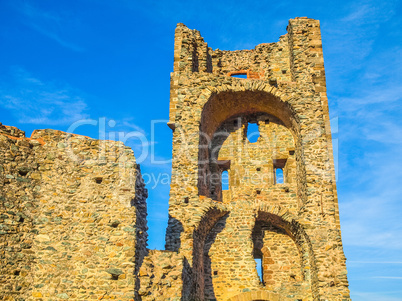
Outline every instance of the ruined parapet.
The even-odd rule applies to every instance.
[[[144,257],[147,253],[146,246],[147,239],[146,202],[147,192],[142,181],[140,170],[135,161],[133,151],[120,142],[110,141],[101,141],[85,137],[52,130],[40,130],[34,132],[30,139],[16,139],[0,134],[3,143],[1,149],[12,162],[5,161],[2,166],[7,169],[6,178],[10,183],[3,186],[4,195],[2,220],[7,224],[17,225],[19,228],[2,236],[8,254],[2,267],[8,280],[2,293],[11,300],[20,300],[16,297],[59,300],[64,299],[79,300],[115,298],[122,299],[134,299],[138,271]],[[20,238],[20,249],[15,249],[16,256],[11,257],[10,245],[18,234]],[[5,204],[10,204],[24,217],[24,221],[16,220],[17,212],[11,218]],[[16,263],[24,266],[16,276]],[[19,160],[24,168],[24,175],[20,175]],[[17,284],[19,297],[14,291]]]
[[[252,300],[252,296],[273,294],[279,300],[349,300],[349,294],[340,228],[323,58],[319,21],[302,17],[290,20],[286,33],[275,43],[257,45],[254,49],[230,51],[212,50],[197,31],[178,23],[175,36],[174,71],[171,76],[170,120],[168,124],[173,131],[173,146],[172,181],[169,204],[169,220],[166,243],[167,250],[176,251],[186,259],[192,269],[192,298],[196,300]],[[202,227],[203,220],[211,218],[209,208],[213,208],[215,203],[226,214],[213,221],[214,225]],[[252,123],[257,125],[259,138],[251,143],[247,132]],[[257,275],[256,262],[259,258],[262,262],[262,278]],[[228,188],[222,184],[223,173],[228,179]],[[247,78],[236,78],[239,74]]]

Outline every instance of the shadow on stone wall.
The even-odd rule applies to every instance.
[[[221,218],[218,221],[214,226],[208,235],[207,234],[206,241],[204,247],[204,290],[205,294],[204,298],[208,300],[216,299],[214,291],[212,279],[213,279],[213,273],[219,271],[212,271],[211,264],[211,259],[209,255],[209,251],[215,240],[218,234],[225,228],[228,215],[226,215]]]
[[[183,226],[181,222],[175,218],[169,215],[167,231],[166,230],[165,245],[165,250],[170,251],[178,252],[180,250],[181,244],[180,236],[183,231]]]
[[[140,267],[141,267],[145,256],[149,255],[148,254],[147,244],[148,236],[147,229],[148,231],[147,220],[147,204],[146,200],[148,196],[148,192],[146,188],[141,174],[140,166],[138,163],[136,167],[135,188],[135,198],[131,202],[131,206],[134,206],[136,209],[135,221],[136,229],[136,244],[135,259],[134,275],[138,275]],[[137,277],[135,277],[135,293],[137,298],[141,298],[137,294],[140,287],[140,279]]]

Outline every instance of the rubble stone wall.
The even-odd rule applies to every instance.
[[[183,300],[182,296],[188,297],[190,294],[190,285],[191,271],[183,256],[179,255],[177,252],[167,251],[150,250],[149,255],[145,258],[139,273],[140,286],[139,295],[141,299],[139,300],[148,301],[163,300],[174,301]]]
[[[25,139],[24,132],[12,127],[7,127],[0,124],[0,272],[1,276],[0,285],[0,300],[25,300],[31,296],[33,277],[32,269],[35,258],[33,249],[34,239],[36,232],[34,227],[35,219],[34,212],[38,205],[38,189],[39,181],[29,175],[38,171],[38,165],[35,159],[35,150],[42,145],[38,141]]]
[[[210,49],[197,30],[191,30],[181,23],[177,25],[175,38],[174,71],[171,75],[170,127],[173,131],[173,147],[172,180],[169,205],[169,224],[167,232],[167,249],[178,251],[189,263],[192,270],[193,300],[227,300],[235,298],[243,299],[242,294],[274,295],[281,300],[350,300],[340,228],[324,67],[319,21],[306,18],[297,18],[289,21],[287,32],[277,43],[261,44],[250,50],[224,51]],[[218,207],[225,215],[214,221],[215,225],[204,228],[200,224],[210,212],[207,208]],[[260,254],[256,255],[256,227],[257,223],[265,223],[264,237],[261,242]],[[252,122],[258,124],[259,137],[256,143],[247,139],[247,129]],[[262,256],[265,279],[261,281],[257,273],[255,260]],[[222,174],[226,170],[229,175],[229,188],[222,190]],[[276,169],[283,170],[284,183],[277,183]],[[261,207],[268,208],[266,214],[261,213]],[[246,75],[246,79],[234,77],[240,74]],[[199,256],[202,247],[204,256]],[[260,177],[258,182],[251,180]]]
[[[34,132],[29,140],[20,135],[18,140],[5,135],[3,130],[0,134],[2,157],[2,181],[9,181],[3,186],[2,220],[14,227],[2,235],[2,268],[8,280],[4,286],[4,297],[10,300],[18,300],[17,293],[24,299],[53,300],[78,300],[105,299],[134,300],[136,288],[139,284],[136,276],[143,259],[147,255],[146,243],[147,239],[146,204],[147,191],[143,185],[139,168],[136,164],[132,150],[119,142],[97,140],[53,130],[40,130]]]
[[[257,45],[254,49],[230,51],[212,50],[197,31],[178,23],[175,34],[174,71],[171,75],[171,90],[169,126],[173,131],[173,154],[169,214],[165,251],[147,250],[146,191],[132,150],[119,142],[98,140],[53,130],[37,130],[28,139],[21,130],[0,125],[0,259],[1,263],[0,298],[4,300],[141,300],[145,301],[266,300],[306,301],[311,300],[350,300],[345,259],[342,245],[322,47],[319,21],[303,17],[290,20],[286,33],[275,43]],[[252,142],[249,131],[253,124],[257,125],[258,140]],[[262,260],[262,276],[258,276],[256,260]],[[228,186],[222,183],[228,173]]]

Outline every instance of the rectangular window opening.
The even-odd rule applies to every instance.
[[[225,170],[222,172],[221,179],[222,187],[222,191],[230,190],[229,189],[229,174],[227,170]]]
[[[276,168],[275,171],[275,184],[283,184],[284,182],[284,178],[283,169],[281,168]]]
[[[284,171],[286,164],[287,159],[275,159],[273,160],[274,176],[274,184],[284,184],[285,182],[285,178]]]
[[[247,74],[245,73],[243,74],[232,74],[231,77],[239,78],[243,79],[247,79]]]

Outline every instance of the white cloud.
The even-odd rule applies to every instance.
[[[67,40],[67,37],[62,37],[67,35],[65,29],[73,27],[71,22],[73,18],[72,16],[62,17],[58,13],[54,12],[45,11],[33,6],[32,4],[27,1],[22,2],[16,1],[15,4],[18,10],[23,16],[23,23],[30,27],[41,34],[53,40],[62,46],[74,51],[80,52],[85,50],[83,48]]]
[[[384,292],[383,294],[376,292],[366,292],[352,291],[352,297],[354,301],[358,301],[362,300],[367,301],[380,301],[378,300],[385,301],[401,301],[401,298],[399,297],[388,296],[389,294],[393,294],[397,295],[397,294],[401,293],[401,291],[397,292]]]
[[[16,68],[12,71],[8,82],[0,86],[0,105],[9,111],[18,118],[18,122],[24,124],[64,125],[70,124],[78,120],[88,118],[89,114],[85,113],[87,105],[80,92],[75,91],[67,85],[53,82],[45,82],[33,76],[28,72],[21,68]]]

